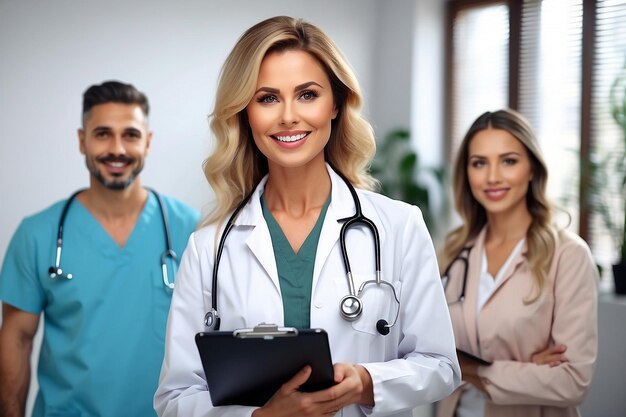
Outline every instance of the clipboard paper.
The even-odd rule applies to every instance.
[[[306,383],[300,387],[300,391],[311,392],[334,386],[334,374],[327,334],[323,329],[300,329],[280,327],[274,325],[262,324],[252,329],[238,329],[233,332],[225,331],[203,332],[196,334],[195,340],[204,370],[208,388],[214,406],[232,405],[263,406],[285,382],[289,380],[306,365],[312,366],[312,373]]]

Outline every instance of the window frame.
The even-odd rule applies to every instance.
[[[445,48],[445,84],[444,89],[445,111],[443,132],[445,136],[443,153],[448,161],[452,160],[454,153],[452,147],[451,128],[453,116],[452,96],[454,89],[453,59],[454,55],[453,34],[454,22],[457,16],[461,11],[486,5],[507,4],[509,9],[509,57],[508,80],[508,106],[517,111],[519,106],[521,37],[523,0],[449,0],[446,5]],[[578,234],[592,246],[591,235],[589,228],[590,215],[587,203],[588,195],[588,188],[591,181],[588,163],[591,147],[592,82],[593,78],[597,0],[583,0],[581,76],[580,152],[579,161],[580,177],[578,202],[579,214]]]

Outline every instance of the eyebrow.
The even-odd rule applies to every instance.
[[[91,131],[95,133],[104,132],[109,132],[113,130],[111,127],[107,126],[97,126]],[[128,127],[123,130],[124,133],[137,133],[141,134],[141,130],[137,128],[133,127]]]
[[[294,91],[300,91],[314,85],[318,87],[323,89],[325,87],[323,87],[319,84],[313,81],[311,81],[298,85],[294,87]],[[255,95],[256,94],[260,92],[265,92],[275,94],[279,94],[280,90],[275,88],[267,87],[262,87],[255,91]]]
[[[521,153],[514,151],[510,152],[508,152],[498,155],[499,158],[503,158],[513,156],[521,156]],[[486,158],[485,156],[478,154],[473,154],[468,156],[470,157],[468,158]]]

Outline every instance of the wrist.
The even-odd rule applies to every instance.
[[[363,387],[359,403],[365,405],[370,406],[374,406],[373,382],[370,374],[368,370],[364,366],[360,365],[355,365],[360,378]]]

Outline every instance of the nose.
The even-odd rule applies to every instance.
[[[298,123],[298,119],[297,112],[295,107],[292,103],[288,102],[283,105],[283,110],[281,116],[281,125],[288,126],[293,126]]]
[[[499,168],[497,164],[493,164],[489,167],[488,172],[488,176],[487,180],[489,184],[498,184],[500,181],[500,175]]]
[[[121,155],[126,154],[125,144],[123,139],[121,135],[114,135],[111,139],[109,143],[109,153],[113,155]]]

